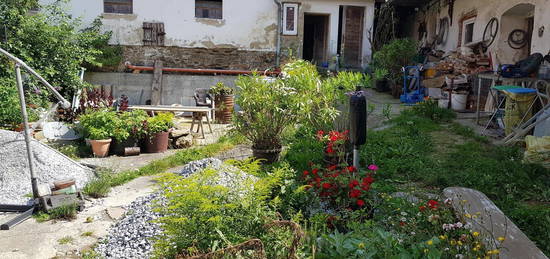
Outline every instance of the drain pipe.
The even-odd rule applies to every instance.
[[[281,2],[279,1],[281,0],[274,0],[275,4],[278,6],[277,23],[277,36],[276,55],[276,67],[279,68],[280,66],[281,45],[281,41],[282,23],[282,11],[283,11]]]

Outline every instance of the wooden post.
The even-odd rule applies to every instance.
[[[154,63],[154,71],[152,87],[151,100],[151,104],[154,105],[158,105],[162,104],[162,74],[163,62],[157,59]]]

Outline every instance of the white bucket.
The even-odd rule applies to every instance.
[[[438,106],[439,108],[448,109],[449,99],[439,99],[438,102]]]
[[[451,106],[452,110],[457,111],[462,111],[466,109],[467,97],[469,96],[466,94],[459,94],[453,93],[452,96],[451,102]]]

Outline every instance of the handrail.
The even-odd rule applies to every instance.
[[[50,90],[61,103],[61,106],[66,109],[70,108],[71,107],[71,103],[69,102],[48,82],[34,70],[21,60],[5,50],[1,48],[0,47],[0,52],[24,68],[38,79]]]

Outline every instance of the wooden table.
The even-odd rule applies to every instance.
[[[208,114],[214,112],[213,108],[206,107],[188,106],[178,106],[158,105],[152,106],[154,105],[136,105],[127,107],[130,110],[141,110],[153,112],[170,112],[193,112],[193,119],[190,131],[192,132],[194,128],[196,122],[198,126],[197,129],[197,133],[201,132],[203,138],[205,138],[202,120],[205,116],[211,133],[213,133],[210,120]]]

